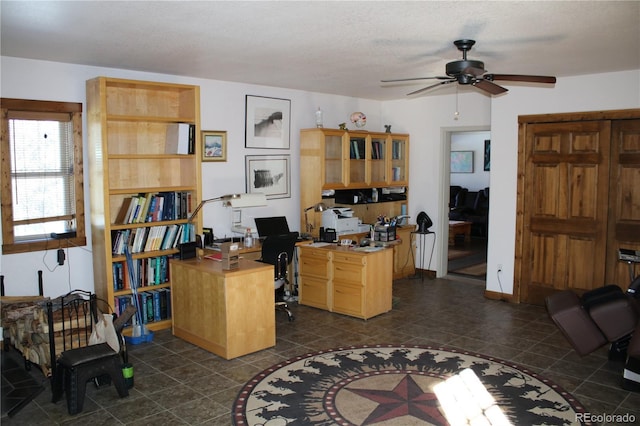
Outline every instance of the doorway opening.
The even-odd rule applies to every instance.
[[[444,214],[448,219],[446,252],[447,274],[486,282],[490,185],[490,172],[491,160],[490,155],[491,139],[490,130],[476,129],[475,130],[453,131],[446,133],[448,140],[444,142],[448,150],[446,158],[450,160],[448,166],[448,187],[444,190],[449,197]]]

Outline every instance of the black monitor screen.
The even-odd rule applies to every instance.
[[[269,217],[255,218],[256,227],[260,238],[269,236],[276,235],[286,234],[290,232],[286,217],[284,216],[278,216],[276,217]]]

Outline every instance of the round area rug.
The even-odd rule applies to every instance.
[[[405,345],[377,345],[339,348],[303,355],[273,366],[257,375],[244,386],[235,401],[232,414],[235,425],[266,426],[297,425],[403,425],[494,424],[532,425],[537,424],[571,425],[588,424],[580,421],[585,410],[571,395],[550,381],[518,365],[488,356],[449,348]]]

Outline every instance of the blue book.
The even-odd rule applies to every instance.
[[[153,303],[153,295],[148,291],[144,292],[145,296],[145,303],[146,307],[145,309],[146,317],[146,321],[149,322],[153,322],[154,320]]]
[[[153,295],[153,305],[154,321],[159,321],[162,319],[161,316],[160,296],[160,292],[158,290],[154,290],[149,292]]]

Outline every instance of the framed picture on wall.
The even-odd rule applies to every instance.
[[[290,127],[291,101],[287,99],[272,98],[246,95],[245,126],[245,148],[253,148],[290,149]]]
[[[291,194],[290,183],[290,155],[245,155],[246,175],[246,188],[248,193],[264,193],[267,199],[286,198],[290,198]]]
[[[490,159],[491,149],[491,141],[489,140],[485,140],[484,143],[484,171],[490,171],[490,167],[491,163]]]
[[[450,169],[451,173],[473,173],[474,169],[473,167],[474,153],[473,151],[452,151],[451,156]]]
[[[227,161],[227,131],[201,131],[201,137],[203,146],[202,155],[202,161]]]

